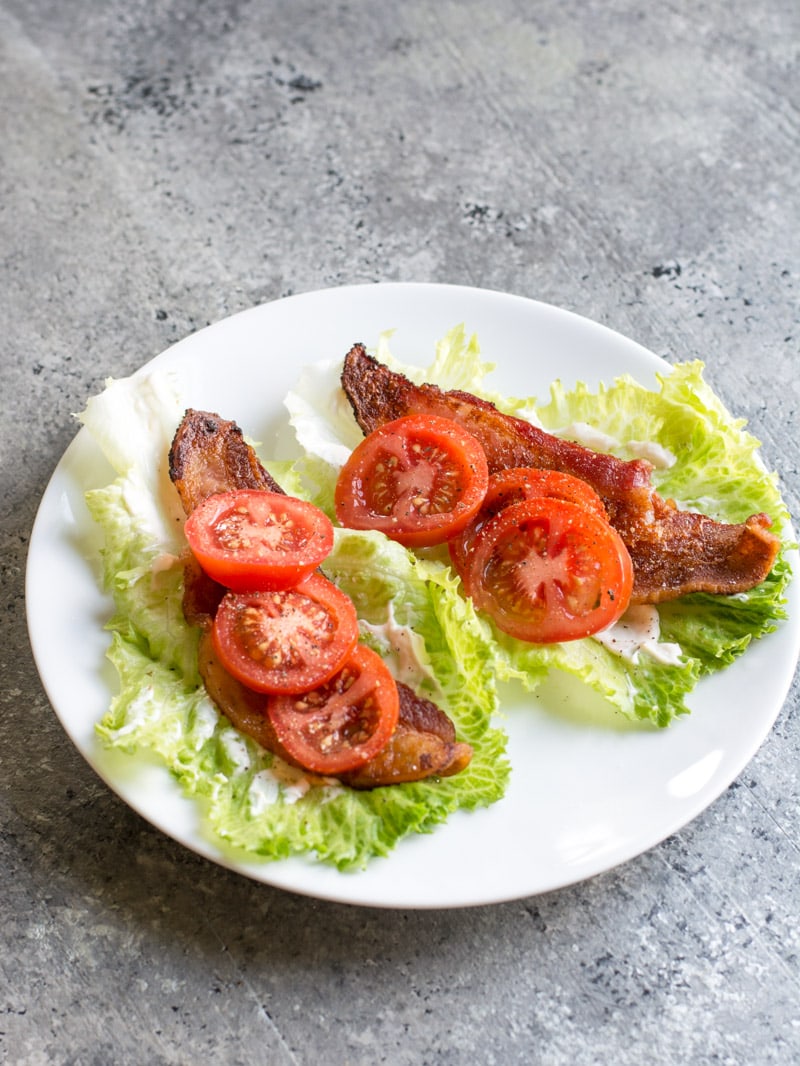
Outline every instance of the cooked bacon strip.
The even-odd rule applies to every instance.
[[[282,489],[263,466],[254,451],[245,441],[238,425],[209,412],[187,409],[175,434],[169,453],[169,473],[187,517],[203,500],[214,494],[239,489],[252,489],[283,493]],[[190,554],[185,566],[183,606],[184,615],[189,624],[203,628],[210,624],[225,590],[203,572]]]
[[[188,409],[178,429],[169,454],[170,474],[187,515],[209,495],[241,488],[284,492],[264,468],[251,447],[244,440],[239,426],[212,413]],[[345,784],[362,789],[456,774],[467,766],[472,756],[471,746],[456,741],[454,725],[446,714],[433,703],[417,696],[409,687],[399,682],[400,716],[395,732],[387,747],[360,769],[339,776]],[[281,745],[263,709],[265,697],[245,687],[227,673],[217,657],[210,635],[214,615],[225,590],[204,573],[192,556],[185,563],[183,609],[187,622],[202,629],[198,655],[198,669],[211,699],[234,726],[291,765],[299,766]]]
[[[217,414],[189,409],[178,427],[169,452],[169,472],[187,515],[210,495],[240,489],[255,489],[283,493],[282,489],[261,464],[254,450],[245,442],[241,429],[234,422],[221,419]]]
[[[469,745],[457,742],[453,723],[435,704],[419,697],[406,685],[399,683],[400,715],[395,732],[388,745],[361,768],[338,776],[342,782],[358,790],[420,780],[433,776],[452,776],[465,768],[471,760],[472,750]],[[264,710],[264,697],[242,685],[227,672],[219,661],[208,627],[201,636],[198,652],[198,668],[209,696],[236,728],[254,739],[263,747],[294,767],[304,769],[282,746]]]
[[[384,784],[417,781],[431,776],[448,777],[458,773],[470,763],[472,756],[472,747],[456,740],[455,728],[451,720],[435,703],[418,696],[404,682],[397,684],[400,701],[399,721],[389,744],[361,768],[342,775],[342,780],[351,787],[365,789]]]
[[[202,631],[198,648],[198,669],[210,698],[235,728],[251,737],[264,748],[294,767],[298,765],[290,754],[284,750],[277,737],[268,717],[264,712],[265,697],[243,685],[225,670],[218,657],[214,646],[209,623]]]
[[[644,460],[624,461],[553,436],[523,420],[501,413],[492,403],[458,390],[444,391],[431,384],[417,385],[370,357],[362,344],[356,344],[345,357],[341,383],[364,434],[391,420],[411,414],[432,414],[452,418],[476,436],[486,451],[490,472],[521,465],[567,472],[588,482],[604,500],[610,519],[628,547],[634,567],[633,603],[658,603],[697,591],[725,594],[744,592],[763,581],[773,566],[780,540],[769,532],[770,520],[766,514],[753,515],[741,524],[723,524],[697,513],[679,511],[673,501],[661,498],[651,485],[651,465]]]

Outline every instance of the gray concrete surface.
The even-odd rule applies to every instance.
[[[70,416],[108,375],[123,375],[199,326],[284,294],[358,281],[415,280],[473,284],[533,296],[601,320],[670,359],[700,356],[722,397],[751,423],[798,514],[798,4],[793,0],[486,2],[317,3],[312,0],[153,0],[149,3],[0,0],[0,321],[3,641],[0,746],[0,1061],[11,1064],[267,1063],[285,1066],[404,1064],[790,1064],[800,1060],[798,933],[798,689],[795,685],[770,737],[737,782],[696,821],[636,861],[568,890],[494,907],[447,912],[387,912],[315,902],[253,883],[189,854],[143,822],[102,785],[66,739],[39,684],[26,637],[23,578],[29,532],[40,494],[75,428]]]

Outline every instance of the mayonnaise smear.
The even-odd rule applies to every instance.
[[[288,805],[296,804],[313,787],[320,787],[326,790],[326,800],[343,791],[343,787],[337,779],[315,775],[289,765],[276,757],[271,767],[261,770],[254,774],[250,785],[248,798],[252,812],[256,817],[278,801]]]
[[[670,450],[655,442],[634,440],[623,442],[584,422],[576,422],[554,431],[557,436],[571,440],[594,451],[608,453],[617,453],[626,451],[635,458],[648,460],[655,469],[668,469],[677,461],[676,457]]]
[[[363,632],[371,636],[380,644],[384,659],[396,680],[415,688],[423,681],[433,682],[438,685],[428,657],[423,638],[409,627],[398,623],[394,615],[393,603],[389,602],[387,620],[379,624],[373,624],[360,620],[360,627]]]
[[[677,457],[668,449],[652,441],[632,441],[625,442],[624,446],[635,458],[646,459],[655,469],[668,469],[676,463]]]
[[[680,666],[682,651],[678,644],[660,641],[660,621],[657,608],[649,603],[630,606],[621,619],[612,626],[602,632],[595,634],[593,638],[613,653],[631,662],[637,662],[641,653],[645,653],[664,665]]]

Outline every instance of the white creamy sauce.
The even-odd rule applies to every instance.
[[[331,797],[325,796],[326,800],[342,791],[342,786],[336,779],[311,775],[276,758],[271,767],[260,771],[254,775],[249,788],[250,811],[257,816],[271,806],[279,802],[292,805],[302,799],[312,787],[322,787]]]
[[[212,737],[219,721],[219,713],[210,699],[207,695],[198,702],[195,714],[193,733],[196,739],[196,750],[200,750],[204,743]]]
[[[593,451],[606,452],[611,452],[621,446],[617,439],[584,422],[575,422],[557,431],[556,435],[572,440]]]
[[[123,736],[134,732],[143,726],[153,715],[153,696],[154,690],[152,685],[145,685],[128,705],[125,724],[115,730],[115,736]]]
[[[278,802],[280,794],[280,784],[270,770],[263,770],[254,775],[250,784],[248,792],[250,809],[253,816],[257,817]]]
[[[246,771],[250,765],[250,758],[246,742],[243,737],[232,729],[224,731],[221,738],[226,756],[238,771]]]
[[[647,460],[655,469],[668,469],[674,465],[677,460],[676,456],[668,449],[654,442],[646,441],[627,441],[625,447],[634,457]]]
[[[531,424],[539,428],[543,428],[534,402],[519,408],[514,412],[514,416]]]
[[[682,650],[677,643],[660,642],[660,622],[657,607],[647,604],[631,606],[619,621],[607,629],[593,636],[600,643],[610,651],[631,662],[636,662],[642,652],[665,665],[680,665]]]
[[[400,624],[396,621],[391,601],[388,607],[388,616],[386,622],[379,624],[371,624],[360,620],[360,629],[375,638],[386,651],[384,658],[395,679],[413,687],[424,680],[437,682],[425,649],[424,640],[408,626]]]
[[[623,442],[584,422],[575,422],[555,432],[560,437],[566,438],[594,451],[608,453],[629,452],[634,458],[647,460],[655,469],[668,469],[677,461],[675,456],[670,450],[655,442],[634,440]]]
[[[151,572],[155,575],[168,571],[180,563],[180,556],[169,552],[162,552],[153,559],[151,566]]]

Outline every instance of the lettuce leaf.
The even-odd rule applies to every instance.
[[[494,681],[486,669],[491,657],[490,637],[444,564],[418,558],[381,535],[340,530],[324,569],[354,600],[364,621],[376,627],[364,637],[381,651],[380,627],[390,613],[396,625],[410,627],[423,643],[430,674],[419,674],[416,687],[450,713],[460,739],[474,746],[472,763],[456,777],[359,792],[295,772],[231,727],[206,696],[196,666],[197,633],[185,624],[181,610],[182,570],[177,555],[183,546],[174,519],[153,505],[153,493],[143,489],[147,477],[158,483],[160,454],[165,456],[182,411],[165,382],[136,377],[111,383],[105,393],[91,401],[82,417],[119,475],[110,485],[87,493],[89,510],[104,532],[103,565],[105,582],[116,608],[107,626],[113,633],[109,657],[119,674],[120,688],[96,731],[108,746],[156,756],[168,766],[186,793],[196,797],[207,828],[235,848],[273,860],[301,853],[344,870],[363,867],[372,857],[385,855],[408,833],[430,831],[456,809],[468,810],[494,802],[503,795],[510,770],[504,755],[506,736],[489,723],[498,703]],[[294,467],[272,463],[272,472],[291,491],[297,491],[299,476]],[[124,446],[116,439],[119,407],[126,408]]]

